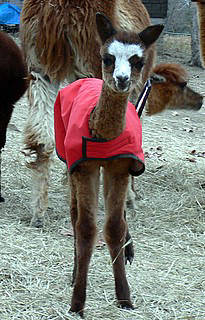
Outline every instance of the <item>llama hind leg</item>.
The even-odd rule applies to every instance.
[[[132,179],[130,176],[129,181],[127,193],[127,197],[126,202],[128,208],[132,210],[136,210],[137,208],[135,201],[136,203],[136,195],[132,187]]]
[[[124,308],[133,309],[133,306],[130,297],[130,292],[127,280],[126,278],[124,258],[124,247],[127,230],[127,224],[124,215],[124,209],[126,198],[126,194],[128,182],[128,174],[122,174],[116,175],[109,171],[104,180],[108,182],[109,186],[106,198],[105,199],[107,212],[106,213],[106,221],[104,230],[106,242],[109,248],[110,253],[113,265],[113,269],[115,281],[115,289],[117,298],[120,306]],[[106,170],[105,173],[106,176]]]
[[[40,151],[38,150],[41,148],[37,148],[38,152],[37,158],[35,162],[29,164],[28,167],[32,169],[32,188],[31,203],[32,213],[31,226],[33,226],[39,228],[43,227],[44,223],[45,215],[48,205],[48,188],[49,174],[50,164],[51,160],[49,155],[45,155]]]
[[[54,135],[53,112],[58,86],[49,82],[48,78],[36,73],[32,72],[33,79],[31,81],[28,93],[30,106],[27,121],[24,132],[25,153],[29,160],[27,165],[32,171],[32,181],[31,204],[33,215],[31,222],[31,225],[37,227],[42,227],[44,223],[44,217],[48,201],[48,189],[49,171],[52,155],[54,148]]]
[[[129,231],[128,226],[127,228],[125,240],[125,263],[126,265],[129,260],[130,265],[132,264],[134,257],[134,251],[133,242],[130,234]],[[126,211],[124,211],[124,216],[126,222]]]
[[[125,263],[126,265],[128,261],[131,265],[132,264],[134,257],[134,251],[133,242],[130,234],[129,231],[128,227],[127,227],[125,239],[125,248],[124,252],[125,258]],[[110,190],[110,185],[111,181],[107,175],[104,175],[104,198],[106,199]],[[124,210],[124,217],[126,221],[126,210]],[[131,180],[129,179],[128,190],[129,192],[130,182]],[[105,207],[106,206],[106,200],[105,202]],[[106,212],[107,211],[107,207],[104,208],[106,208]]]
[[[96,236],[96,221],[97,201],[98,195],[99,173],[99,168],[94,167],[88,163],[79,166],[71,176],[72,183],[71,184],[71,199],[73,199],[71,211],[74,230],[74,233],[76,237],[76,242],[74,274],[74,286],[70,311],[78,313],[83,318],[83,312],[86,296],[87,274]],[[76,201],[73,196],[73,192],[76,192]],[[76,203],[77,205],[77,218],[73,215],[76,215]],[[74,184],[75,189],[72,188]]]

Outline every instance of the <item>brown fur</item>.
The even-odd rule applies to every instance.
[[[106,0],[102,1],[98,0],[51,0],[47,1],[37,0],[24,0],[21,16],[20,33],[28,67],[34,78],[30,83],[29,92],[29,96],[30,110],[24,132],[24,138],[26,154],[29,158],[27,162],[33,170],[31,199],[33,214],[31,225],[39,227],[43,226],[45,212],[47,208],[49,169],[51,155],[54,149],[53,114],[53,106],[57,89],[58,81],[64,80],[72,82],[79,78],[86,77],[102,77],[101,70],[100,47],[96,31],[95,15],[97,11],[103,12],[111,19],[118,30],[122,29],[126,31],[138,32],[144,29],[151,24],[150,18],[144,6],[140,0]],[[153,44],[147,51],[145,65],[135,88],[129,98],[131,102],[136,103],[139,93],[142,89],[145,82],[149,76],[154,63],[156,51]],[[35,153],[36,157],[32,157]]]
[[[133,160],[129,158],[123,158],[106,161],[96,159],[80,163],[74,172],[70,174],[71,200],[71,217],[74,231],[75,241],[75,262],[73,274],[73,279],[74,287],[71,305],[71,311],[78,313],[82,316],[86,297],[86,289],[88,269],[96,236],[96,216],[98,197],[100,167],[103,167],[104,179],[104,195],[106,218],[104,229],[105,239],[109,249],[112,261],[115,284],[116,297],[120,306],[124,308],[132,309],[133,307],[130,296],[130,292],[125,271],[124,254],[130,262],[133,258],[133,249],[131,244],[127,244],[128,252],[124,250],[125,240],[130,239],[126,218],[124,213],[129,177],[129,168],[132,167]],[[102,65],[103,71],[103,84],[101,93],[97,104],[90,117],[89,126],[93,136],[109,140],[117,137],[124,131],[126,113],[129,95],[132,89],[140,78],[140,71],[135,66],[131,66],[131,74],[128,73],[122,90],[121,83],[117,77],[113,76],[115,69],[119,72],[119,67],[113,62],[107,66],[103,61]],[[124,42],[132,38],[134,42],[128,41],[133,44],[139,44],[144,48],[143,53],[146,58],[147,50],[143,41],[136,35],[128,33],[110,35],[114,30],[111,23],[109,27],[105,27],[106,17],[99,15],[97,21],[97,28],[102,40],[102,47],[100,51],[102,56],[109,52],[108,47],[111,42],[119,38]],[[162,30],[161,26],[156,26],[154,34],[150,31],[145,40],[151,45],[158,37]],[[103,42],[104,37],[108,39]],[[103,29],[103,33],[99,32]]]
[[[1,74],[0,83],[1,92],[0,111],[0,149],[4,147],[6,140],[6,129],[11,116],[14,105],[20,98],[26,90],[28,85],[27,76],[27,69],[21,52],[19,48],[9,35],[3,32],[0,32],[0,70]]]
[[[116,295],[119,303],[122,307],[133,308],[130,298],[130,293],[125,273],[124,258],[124,251],[123,246],[125,242],[125,236],[127,232],[127,224],[124,215],[124,204],[126,196],[126,192],[128,183],[128,170],[131,160],[129,159],[120,159],[122,160],[104,161],[90,161],[78,166],[78,169],[72,174],[71,179],[72,198],[70,211],[75,234],[76,250],[74,272],[74,287],[71,305],[71,310],[79,313],[82,317],[86,295],[86,288],[88,267],[95,241],[96,233],[96,216],[100,166],[104,166],[104,193],[106,212],[106,220],[104,229],[105,239],[109,249],[113,265],[113,270],[115,277]]]
[[[175,63],[162,63],[155,66],[152,71],[155,72],[155,73],[165,77],[166,78],[168,77],[170,81],[178,83],[183,83],[188,81],[188,74],[186,70],[180,65]]]
[[[153,68],[153,72],[155,75],[162,76],[165,81],[158,83],[153,82],[152,88],[148,100],[148,104],[146,110],[147,114],[150,116],[163,111],[168,108],[179,109],[183,108],[188,109],[198,110],[202,106],[203,102],[203,96],[197,93],[187,86],[188,76],[187,72],[181,65],[172,63],[164,63],[158,65]]]
[[[125,114],[126,110],[119,107],[122,103],[127,103],[128,99],[127,95],[117,95],[113,96],[113,106],[111,114],[110,111],[110,100],[106,100],[110,90],[103,85],[103,87],[100,102],[99,100],[99,105],[101,105],[101,100],[104,101],[103,107],[99,108],[96,108],[95,112],[92,113],[89,125],[93,136],[100,138],[102,137],[106,139],[113,139],[117,137],[123,130],[125,126]],[[112,129],[115,128],[115,130]]]
[[[57,90],[56,83],[66,79],[70,82],[83,77],[102,77],[101,68],[100,47],[96,30],[96,25],[95,16],[97,11],[105,13],[113,22],[117,29],[122,29],[138,33],[152,23],[144,6],[140,0],[106,0],[102,1],[96,0],[52,0],[48,1],[34,0],[24,0],[21,16],[20,31],[22,44],[29,70],[35,78],[30,82],[29,93],[30,112],[24,131],[24,138],[26,155],[30,158],[30,165],[33,169],[33,182],[32,201],[33,218],[31,224],[38,227],[42,226],[47,205],[48,183],[48,176],[51,153],[54,148],[52,115],[54,99]],[[155,59],[155,46],[153,45],[148,49],[146,63],[141,78],[131,97],[131,102],[136,102],[139,93],[142,88],[144,83],[149,75]],[[35,162],[33,162],[33,154],[36,154]]]
[[[6,142],[6,135],[7,127],[11,117],[15,103],[19,100],[26,90],[28,86],[27,73],[27,69],[23,57],[22,52],[10,36],[3,32],[0,32],[0,86],[1,90],[0,109],[0,156],[1,154],[1,150],[4,146]],[[1,185],[0,187],[0,202],[4,200],[1,197]],[[0,168],[1,166],[1,156],[0,158]],[[1,174],[1,167],[0,172]]]
[[[66,78],[68,74],[77,73],[83,73],[79,68],[79,59],[81,60],[80,64],[84,66],[84,71],[87,76],[91,75],[95,77],[101,78],[101,66],[99,52],[99,45],[96,35],[96,29],[95,16],[96,12],[101,12],[106,14],[114,23],[119,28],[136,32],[140,31],[150,24],[150,18],[141,1],[137,0],[126,1],[118,0],[92,1],[94,0],[78,1],[74,0],[68,1],[62,1],[56,0],[46,1],[42,4],[42,0],[25,0],[21,16],[21,31],[23,46],[27,57],[29,53],[31,45],[35,47],[35,53],[39,62],[43,67],[44,73],[54,80],[62,80]],[[147,62],[148,66],[145,70],[144,78],[147,78],[147,73],[154,61],[154,48],[151,48],[149,57]],[[28,66],[35,69],[36,65]]]
[[[164,111],[169,108],[175,110],[182,109],[186,109],[199,110],[203,103],[203,96],[200,94],[192,90],[187,84],[188,79],[188,75],[185,69],[181,65],[173,63],[164,63],[156,65],[153,69],[151,78],[153,81],[151,90],[146,107],[146,115],[151,116]],[[130,202],[133,203],[133,199],[135,199],[134,181],[134,177],[132,177],[132,186],[128,190],[128,197]],[[158,83],[157,78],[159,81]]]

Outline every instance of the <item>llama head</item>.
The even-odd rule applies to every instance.
[[[96,17],[97,30],[101,43],[101,48],[100,52],[102,59],[102,73],[103,79],[112,90],[123,93],[129,93],[137,84],[144,65],[146,63],[147,49],[156,41],[163,29],[163,25],[156,25],[148,27],[140,33],[121,31],[117,31],[113,26],[110,20],[104,15],[97,12]]]
[[[199,93],[196,92],[187,85],[188,79],[188,75],[186,71],[180,64],[172,63],[162,63],[155,66],[152,73],[151,77],[152,83],[152,88],[148,100],[148,105],[146,109],[148,115],[153,115],[160,112],[164,111],[166,109],[191,109],[196,111],[200,109],[203,103],[203,96]]]

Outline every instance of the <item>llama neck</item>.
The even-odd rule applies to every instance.
[[[159,113],[163,111],[169,106],[170,102],[170,92],[166,86],[161,85],[157,84],[153,84],[152,87],[151,91],[148,98],[148,102],[146,108],[146,113],[150,116]],[[166,92],[166,95],[163,93]]]
[[[125,127],[126,123],[126,112],[128,101],[129,93],[123,93],[115,92],[108,87],[104,81],[102,88],[101,94],[98,102],[94,110],[91,115],[89,125],[90,130],[93,137],[108,139],[113,139],[117,137],[121,134]]]

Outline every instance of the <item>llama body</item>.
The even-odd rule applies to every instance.
[[[188,85],[188,75],[185,69],[181,65],[173,63],[162,63],[155,66],[152,71],[151,77],[152,85],[150,93],[148,98],[148,102],[146,108],[146,114],[150,116],[154,115],[168,109],[180,110],[181,109],[194,110],[196,111],[200,109],[203,103],[203,96],[200,94],[192,90]],[[130,186],[128,189],[128,199],[127,206],[133,208],[137,209],[136,203],[136,195],[134,191],[134,177],[132,177],[132,182],[130,179]]]
[[[43,226],[45,212],[47,208],[49,175],[51,160],[54,148],[53,115],[53,106],[58,90],[60,81],[66,80],[70,83],[80,78],[91,77],[101,78],[102,74],[99,49],[99,44],[97,40],[96,29],[95,15],[97,11],[105,13],[113,22],[116,28],[135,32],[139,32],[151,24],[150,19],[145,8],[140,0],[132,0],[128,1],[120,0],[107,0],[103,1],[91,0],[78,1],[58,0],[45,1],[37,0],[24,0],[24,3],[21,15],[21,25],[20,25],[22,44],[29,70],[32,75],[32,80],[29,87],[28,93],[30,108],[27,121],[24,132],[25,152],[28,157],[28,167],[32,169],[32,193],[31,200],[33,215],[31,223],[34,226],[39,227]],[[129,97],[130,101],[135,104],[139,94],[143,87],[145,82],[150,75],[155,59],[155,46],[153,45],[148,49],[146,60],[136,86],[132,91]]]
[[[20,24],[22,44],[29,70],[34,78],[30,83],[29,96],[30,109],[25,129],[25,134],[24,139],[26,152],[30,160],[29,166],[32,170],[33,177],[32,184],[33,188],[31,201],[33,214],[32,225],[39,227],[43,225],[45,212],[47,208],[49,171],[54,145],[53,118],[53,107],[60,81],[67,79],[68,83],[80,78],[87,77],[102,78],[101,62],[99,50],[99,44],[97,40],[95,16],[97,11],[103,12],[113,21],[115,26],[122,29],[138,32],[150,25],[150,18],[143,4],[138,0],[127,1],[117,0],[95,1],[91,0],[79,1],[51,0],[53,1],[25,0],[22,11]],[[133,91],[132,98],[132,102],[135,102],[139,92],[143,87],[145,81],[149,75],[152,66],[154,62],[155,52],[154,46],[148,48],[147,59],[136,87]]]
[[[136,176],[144,172],[144,157],[142,149],[142,129],[140,121],[135,108],[129,101],[126,114],[126,126],[121,135],[113,139],[99,138],[95,136],[95,131],[90,129],[88,124],[99,98],[103,84],[103,80],[92,78],[87,78],[76,81],[60,91],[55,102],[55,130],[56,150],[60,159],[67,163],[67,166],[70,173],[74,172],[75,168],[81,163],[88,160],[111,160],[119,158],[131,158],[134,160],[132,169],[131,167],[129,172]],[[109,127],[110,132],[113,127],[113,123]]]
[[[69,141],[76,137],[69,130],[70,121],[72,121],[72,107],[76,108],[73,112],[78,113],[83,103],[77,99],[81,90],[85,84],[88,94],[92,89],[92,82],[101,81],[100,94],[95,101],[95,106],[88,106],[89,111],[86,115],[87,131],[83,131],[81,138],[84,142],[84,134],[92,138],[94,143],[109,143],[114,139],[126,136],[127,125],[131,125],[128,118],[132,112],[133,117],[137,117],[134,106],[129,105],[129,96],[139,80],[149,48],[159,36],[163,28],[161,25],[149,27],[139,33],[116,31],[107,17],[98,13],[96,17],[98,34],[101,40],[101,48],[100,52],[102,64],[103,81],[94,79],[80,80],[60,92],[56,101],[54,115],[57,152],[59,147],[69,167],[70,172],[71,204],[70,210],[75,240],[75,262],[73,276],[74,287],[71,305],[71,311],[78,313],[82,316],[86,297],[86,287],[88,270],[96,235],[96,217],[100,168],[103,167],[104,183],[104,195],[106,218],[104,229],[105,239],[109,249],[112,261],[116,295],[119,305],[124,308],[133,308],[125,272],[125,258],[131,260],[124,250],[125,241],[127,237],[128,231],[124,210],[130,171],[133,172],[142,173],[143,161],[139,141],[134,143],[129,154],[125,152],[124,157],[107,158],[85,159],[78,161],[73,169],[69,159],[70,155]],[[136,147],[139,158],[135,157],[132,150]],[[70,95],[74,87],[77,96]],[[90,90],[87,90],[87,83],[91,83]],[[66,115],[66,106],[68,106],[68,114]],[[85,153],[85,148],[81,147]],[[133,138],[132,134],[128,136]],[[61,133],[64,128],[65,132]]]
[[[6,142],[6,135],[7,127],[11,117],[14,105],[21,97],[25,92],[28,86],[27,75],[27,69],[23,59],[22,53],[17,45],[10,36],[3,32],[0,32],[0,74],[1,72],[0,81],[1,92],[0,111],[0,167],[1,165],[1,150],[4,146]],[[0,201],[4,201],[1,197],[1,186],[0,188]]]

